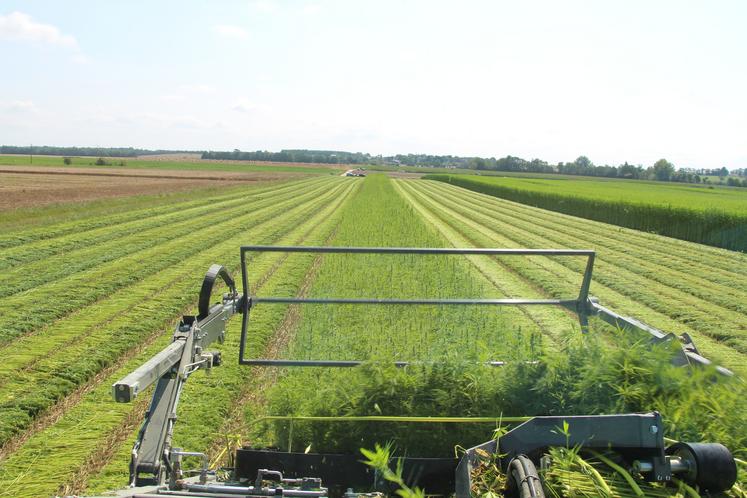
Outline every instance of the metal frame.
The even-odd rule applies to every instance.
[[[242,302],[242,327],[240,343],[239,361],[240,365],[269,366],[277,366],[354,367],[364,363],[359,360],[277,360],[253,358],[249,359],[245,357],[247,333],[250,311],[253,306],[260,303],[303,304],[354,304],[377,305],[474,305],[503,306],[546,305],[561,306],[571,310],[578,314],[581,327],[586,328],[589,293],[596,251],[590,250],[462,248],[401,248],[308,246],[275,246],[253,245],[240,247],[242,282],[244,298]],[[384,299],[366,298],[354,299],[333,297],[327,298],[270,297],[252,296],[249,289],[246,254],[252,252],[314,253],[321,254],[406,254],[429,255],[546,256],[562,256],[587,257],[587,262],[578,297],[571,299],[528,299],[524,298],[508,299]],[[406,366],[409,362],[393,362],[398,366]],[[491,365],[497,366],[505,364],[495,360]]]
[[[681,354],[672,362],[677,365],[713,366],[712,362],[700,354],[690,337],[686,333],[679,336],[659,330],[634,318],[623,316],[599,304],[597,299],[589,295],[595,259],[595,250],[543,249],[450,248],[404,248],[305,246],[278,246],[250,245],[240,247],[243,296],[240,306],[243,314],[239,358],[239,363],[243,365],[266,366],[298,366],[355,367],[363,362],[358,360],[341,361],[329,360],[274,360],[245,357],[248,321],[251,307],[260,303],[307,304],[424,305],[553,306],[561,306],[575,313],[578,317],[582,331],[587,332],[589,317],[596,316],[615,327],[648,334],[654,343],[676,340],[681,343]],[[326,298],[269,297],[251,296],[247,274],[247,255],[251,252],[315,253],[320,254],[399,254],[444,255],[529,256],[557,256],[586,257],[587,261],[578,296],[571,299],[382,299],[365,298],[355,299],[330,297]],[[715,366],[720,374],[730,376],[734,373],[721,366]],[[487,363],[493,366],[505,365],[500,360]],[[406,366],[409,362],[393,362],[398,366]]]

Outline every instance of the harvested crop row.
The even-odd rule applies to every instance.
[[[217,197],[232,196],[243,196],[248,190],[257,194],[297,183],[297,181],[284,183],[270,182],[258,185],[230,187],[219,190],[213,189],[198,189],[192,192],[195,198],[185,198],[183,193],[178,197],[173,195],[159,196],[146,195],[130,198],[125,202],[112,201],[117,205],[113,212],[103,211],[100,205],[89,210],[87,205],[64,208],[65,212],[73,210],[60,220],[53,216],[44,217],[55,221],[33,226],[7,230],[0,236],[0,248],[5,249],[21,245],[88,231],[120,224],[153,216],[178,211],[181,207],[190,208],[208,204]],[[51,210],[60,211],[60,207],[40,209],[44,212]]]
[[[19,451],[0,464],[0,483],[14,482],[13,490],[6,486],[0,486],[0,496],[42,496],[54,494],[59,485],[85,486],[86,469],[90,456],[96,456],[98,468],[103,468],[94,481],[107,487],[122,487],[126,482],[126,460],[133,435],[133,427],[124,426],[128,438],[114,447],[105,449],[100,446],[112,432],[121,431],[125,422],[131,418],[132,405],[116,404],[111,401],[110,385],[154,354],[169,342],[170,333],[170,329],[158,341],[114,372],[52,426],[30,438]],[[226,343],[222,348],[227,361],[209,377],[199,373],[189,380],[186,393],[200,391],[192,403],[180,403],[180,419],[176,434],[183,434],[188,443],[188,435],[204,431],[200,437],[208,436],[217,427],[231,400],[231,394],[244,379],[243,371],[238,369],[236,360],[238,335],[236,329],[236,322],[228,330]],[[315,234],[308,242],[314,243],[335,225],[339,208],[353,188],[354,184],[348,184],[343,191],[339,191],[322,207],[311,210],[312,203],[305,205],[313,215],[289,231],[279,233],[280,237],[271,238],[261,235],[248,241],[244,233],[228,240],[220,253],[210,254],[217,261],[235,260],[241,243],[301,243],[310,234]],[[280,255],[267,255],[254,263],[251,269],[253,279],[261,280],[267,277],[267,272],[276,271],[278,285],[291,285],[299,280],[305,269],[289,265],[275,266]],[[199,289],[200,280],[193,275],[186,289],[192,303]],[[35,461],[39,470],[31,474],[25,464],[29,461]],[[194,417],[184,412],[191,409],[201,411],[206,415]],[[141,419],[138,415],[134,421],[138,427]]]
[[[94,302],[118,289],[136,282],[161,269],[182,261],[202,248],[213,244],[225,237],[225,233],[250,225],[263,216],[269,219],[277,213],[298,205],[305,199],[310,199],[327,188],[326,184],[300,195],[291,195],[281,202],[266,200],[264,209],[248,213],[236,207],[235,217],[226,212],[226,220],[196,233],[190,233],[159,246],[141,251],[102,265],[32,289],[21,295],[9,297],[0,304],[0,342],[6,342],[24,333],[41,328],[53,320],[60,318],[77,309]],[[26,306],[30,300],[38,303],[33,307]]]
[[[614,290],[597,283],[596,278],[592,288],[592,293],[600,298],[603,304],[607,305],[622,313],[631,315],[666,331],[687,332],[695,338],[701,350],[730,367],[737,370],[743,369],[743,355],[724,345],[700,333],[691,326],[650,308],[645,302],[637,301]],[[457,210],[468,201],[463,198],[458,205],[443,198],[441,193],[426,194],[426,182],[405,182],[405,185],[431,205],[430,211],[444,223],[457,230],[478,246],[495,246],[518,247],[526,244],[504,236],[504,232],[509,228],[505,223],[497,222],[490,217],[478,216],[471,212],[460,214]],[[544,289],[550,295],[567,295],[568,286],[565,282],[578,279],[578,275],[556,261],[551,261],[547,258],[537,258],[530,264],[518,265],[506,258],[507,267],[536,285]],[[459,194],[461,190],[456,187],[449,187]],[[547,241],[538,241],[543,245],[549,245]]]
[[[661,243],[662,239],[660,235],[621,227],[614,230],[606,224],[595,221],[545,210],[539,210],[530,206],[463,189],[460,193],[465,199],[471,199],[480,204],[498,209],[504,208],[540,219],[574,231],[584,231],[595,234],[599,233],[599,227],[605,227],[601,236],[633,251],[645,248],[648,256],[655,255],[656,260],[686,272],[693,268],[701,272],[705,278],[712,274],[728,276],[735,273],[747,276],[747,259],[747,255],[735,252],[676,239],[666,238],[666,244]],[[434,188],[449,188],[441,183],[430,186]]]
[[[725,307],[682,290],[676,285],[670,286],[661,284],[662,278],[666,278],[666,271],[662,271],[656,278],[651,278],[648,272],[635,273],[635,263],[612,251],[599,251],[594,277],[596,282],[647,305],[651,308],[689,325],[700,332],[729,345],[742,353],[747,353],[747,315],[739,311],[744,305],[740,297],[733,301],[727,300],[729,306]],[[443,202],[459,213],[472,219],[489,220],[500,225],[502,234],[520,245],[535,247],[540,244],[565,247],[577,247],[585,242],[574,237],[560,234],[549,228],[539,227],[529,222],[520,229],[515,226],[516,218],[495,210],[486,210],[477,204],[466,202],[458,196],[439,191],[439,195]],[[582,262],[558,258],[557,262],[580,275],[584,269]],[[700,282],[685,275],[677,275],[672,280],[694,287]],[[731,279],[736,283],[740,280],[735,276]]]
[[[636,202],[608,197],[598,197],[587,193],[580,195],[571,190],[561,190],[557,184],[536,186],[523,179],[490,178],[462,175],[426,175],[427,179],[441,181],[493,196],[563,213],[612,224],[733,250],[747,251],[747,230],[743,229],[747,221],[747,214],[741,209],[698,208],[696,204],[681,207],[655,202]],[[632,193],[634,185],[629,185]]]
[[[526,223],[528,228],[541,227],[547,231],[568,235],[599,248],[604,248],[621,258],[627,258],[626,264],[635,263],[651,277],[659,276],[664,284],[675,285],[687,276],[698,277],[699,286],[688,285],[689,292],[700,292],[704,288],[722,295],[730,295],[730,289],[736,288],[741,294],[734,294],[734,301],[743,301],[747,293],[747,278],[734,278],[735,274],[747,276],[747,255],[712,248],[626,229],[611,230],[608,225],[530,207],[509,201],[501,200],[485,195],[466,191],[460,193],[462,198],[470,200],[472,208],[484,214],[511,217]],[[433,191],[441,195],[454,195],[454,190],[445,185],[432,184]]]
[[[195,258],[205,259],[196,253],[192,258],[179,265],[168,268],[95,304],[95,310],[81,310],[73,316],[54,326],[49,333],[31,335],[20,339],[6,348],[10,358],[0,371],[3,379],[0,386],[4,386],[16,379],[30,380],[28,374],[37,369],[47,373],[53,372],[48,363],[58,360],[56,354],[66,362],[75,363],[76,356],[70,352],[75,349],[80,349],[96,340],[106,331],[120,331],[113,335],[118,335],[125,332],[134,318],[131,314],[142,312],[137,307],[133,309],[133,303],[139,306],[155,295],[162,297],[173,285],[189,275],[195,268],[189,268]],[[276,230],[282,227],[285,220],[294,221],[296,217],[309,216],[305,213],[309,206],[302,205],[288,211],[281,216],[267,218],[272,221],[262,223],[263,219],[257,217],[254,221],[258,224],[246,231],[245,236],[263,232],[269,224]],[[333,191],[314,200],[322,203],[330,195],[335,195]],[[11,353],[19,348],[27,353],[19,355]],[[98,347],[95,343],[91,348],[95,356]],[[0,396],[6,394],[0,387]]]
[[[288,358],[350,360],[376,358],[401,361],[434,361],[458,348],[462,356],[477,361],[478,354],[493,355],[488,359],[509,360],[531,356],[532,352],[525,348],[533,338],[532,323],[518,312],[508,332],[507,315],[516,311],[509,308],[454,306],[415,306],[407,307],[307,305],[301,309],[302,319],[294,340],[287,353]],[[309,292],[309,297],[345,297],[409,298],[426,297],[445,298],[497,296],[495,289],[460,256],[351,255],[325,255],[322,264]],[[367,179],[361,191],[345,214],[333,243],[338,246],[355,245],[396,245],[430,247],[443,245],[443,240],[434,234],[401,199],[387,178],[374,176]],[[502,348],[489,347],[481,352],[480,347],[488,344],[504,344]]]
[[[66,361],[74,363],[75,357],[71,351],[96,341],[103,332],[111,331],[115,335],[119,335],[118,329],[125,329],[133,318],[128,314],[141,311],[132,307],[132,303],[140,304],[157,294],[162,296],[176,284],[192,275],[198,260],[204,260],[202,254],[198,253],[182,263],[165,269],[134,285],[130,286],[95,304],[95,310],[82,310],[58,324],[52,330],[53,334],[36,334],[23,337],[7,347],[9,353],[20,346],[29,353],[18,358],[15,354],[13,360],[0,367],[0,374],[4,379],[0,383],[0,396],[4,385],[16,375],[26,378],[28,373],[38,368],[45,372],[52,371],[47,363],[55,358],[53,354],[65,357]],[[338,193],[333,188],[329,192],[315,198],[311,204],[300,205],[274,217],[258,217],[253,220],[255,224],[244,232],[244,236],[251,237],[259,233],[268,234],[274,230],[282,229],[285,223],[296,223],[297,219],[308,216],[307,210],[321,204]],[[51,341],[55,342],[53,349],[48,349]],[[99,347],[94,343],[92,349]],[[223,247],[223,243],[214,247]],[[13,373],[20,368],[20,373]]]
[[[89,312],[100,325],[96,327],[83,328],[73,320],[65,320],[51,339],[59,345],[46,356],[38,356],[22,365],[21,369],[7,371],[0,389],[0,432],[4,440],[25,425],[39,412],[83,382],[141,340],[143,334],[157,327],[183,307],[184,299],[183,279],[207,266],[216,253],[228,257],[231,243],[224,241],[165,271],[146,279],[136,286],[125,289],[121,296],[99,303]],[[308,202],[253,227],[241,235],[229,239],[235,247],[237,240],[250,236],[278,236],[290,227],[310,217],[309,209],[334,197],[336,191],[332,190],[328,195],[315,197]],[[37,335],[41,343],[49,338],[45,335]],[[85,321],[87,315],[81,310],[78,314]],[[102,318],[108,321],[101,325]]]
[[[240,210],[257,210],[270,204],[270,200],[257,201],[248,191],[246,197],[224,199],[218,198],[211,204],[145,220],[132,222],[107,229],[108,240],[76,240],[75,244],[63,250],[57,247],[54,254],[41,255],[38,259],[6,269],[0,276],[0,298],[66,277],[73,274],[164,243],[224,222],[227,216]],[[278,193],[275,202],[291,198],[298,193],[294,191],[286,194]],[[19,250],[28,249],[25,245],[15,248]],[[30,254],[35,254],[35,250],[29,248]]]
[[[71,343],[74,337],[89,335],[97,331],[111,326],[111,321],[132,310],[133,306],[139,304],[138,300],[133,300],[131,294],[141,287],[148,289],[152,278],[157,278],[161,283],[158,288],[142,295],[143,300],[156,292],[161,292],[173,282],[177,282],[190,273],[180,264],[162,270],[158,273],[153,272],[142,282],[115,292],[105,299],[94,304],[94,310],[84,308],[66,317],[63,321],[54,323],[49,327],[23,337],[0,349],[6,360],[0,367],[0,377],[4,378],[11,375],[17,370],[28,366],[39,359],[46,357],[51,351],[58,351],[67,344]],[[281,218],[274,218],[279,212],[271,209],[265,212],[256,211],[251,222],[255,225],[271,220],[278,222]],[[300,205],[295,209],[303,212],[305,208]],[[168,279],[163,275],[172,275]]]
[[[229,324],[226,342],[221,348],[225,361],[220,370],[210,376],[200,375],[191,378],[183,394],[179,409],[179,421],[175,434],[175,444],[180,447],[204,451],[223,437],[220,430],[228,421],[229,414],[236,411],[236,404],[241,394],[247,390],[260,391],[264,386],[257,385],[256,372],[249,367],[238,365],[238,352],[241,323],[236,319]],[[295,295],[314,260],[314,255],[298,254],[285,256],[267,253],[252,259],[252,268],[269,258],[281,264],[266,280],[256,273],[250,278],[250,283],[255,282],[251,291],[267,294]],[[120,487],[127,479],[130,450],[136,436],[136,429],[131,431],[125,443],[121,445],[99,472],[92,476],[86,492],[97,493]],[[252,310],[252,327],[248,334],[247,345],[253,350],[263,350],[270,341],[276,340],[289,307],[285,305],[257,307]],[[346,196],[319,214],[302,239],[286,237],[277,244],[316,245],[323,243],[339,222],[341,214],[358,184]],[[204,403],[209,397],[212,402]]]
[[[14,246],[3,251],[0,261],[0,269],[12,268],[25,263],[34,262],[56,255],[68,253],[77,249],[95,246],[122,238],[148,229],[186,220],[232,207],[242,202],[249,205],[266,198],[261,194],[267,192],[267,188],[246,187],[242,190],[219,195],[215,194],[195,201],[185,201],[140,212],[138,216],[122,221],[99,226],[100,220],[93,220],[97,226],[89,230],[84,228],[84,224],[90,220],[84,220],[78,230],[55,237],[47,237]],[[268,191],[279,196],[295,191],[298,187],[294,185],[278,185]],[[53,225],[45,228],[50,232],[66,231],[59,227],[74,224],[74,222]]]
[[[505,297],[515,298],[524,297],[535,297],[542,294],[542,289],[539,289],[512,272],[507,271],[501,263],[502,258],[490,259],[478,257],[467,257],[470,261],[491,283]],[[579,326],[576,316],[556,307],[520,307],[519,309],[555,342],[560,341],[562,333],[572,328]],[[463,237],[460,233],[441,222],[423,205],[414,198],[412,193],[405,189],[402,183],[396,182],[395,187],[407,202],[429,223],[439,227],[439,231],[450,244],[456,247],[470,247],[474,245],[473,241]]]

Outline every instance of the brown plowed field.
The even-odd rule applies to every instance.
[[[197,171],[145,170],[110,171],[91,168],[73,168],[25,167],[1,166],[0,171],[0,209],[23,208],[58,203],[87,201],[105,198],[147,194],[153,194],[187,190],[203,187],[237,184],[287,178],[295,175],[286,173],[259,172],[245,173]]]

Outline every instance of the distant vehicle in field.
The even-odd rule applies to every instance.
[[[365,170],[361,169],[355,169],[353,170],[348,170],[345,174],[345,176],[350,177],[366,177]]]

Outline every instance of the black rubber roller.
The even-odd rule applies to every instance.
[[[717,443],[675,443],[666,449],[667,454],[680,457],[690,466],[690,470],[681,476],[690,483],[698,486],[701,491],[708,491],[714,493],[722,492],[730,489],[737,480],[737,468],[736,463],[731,453],[724,445]]]

